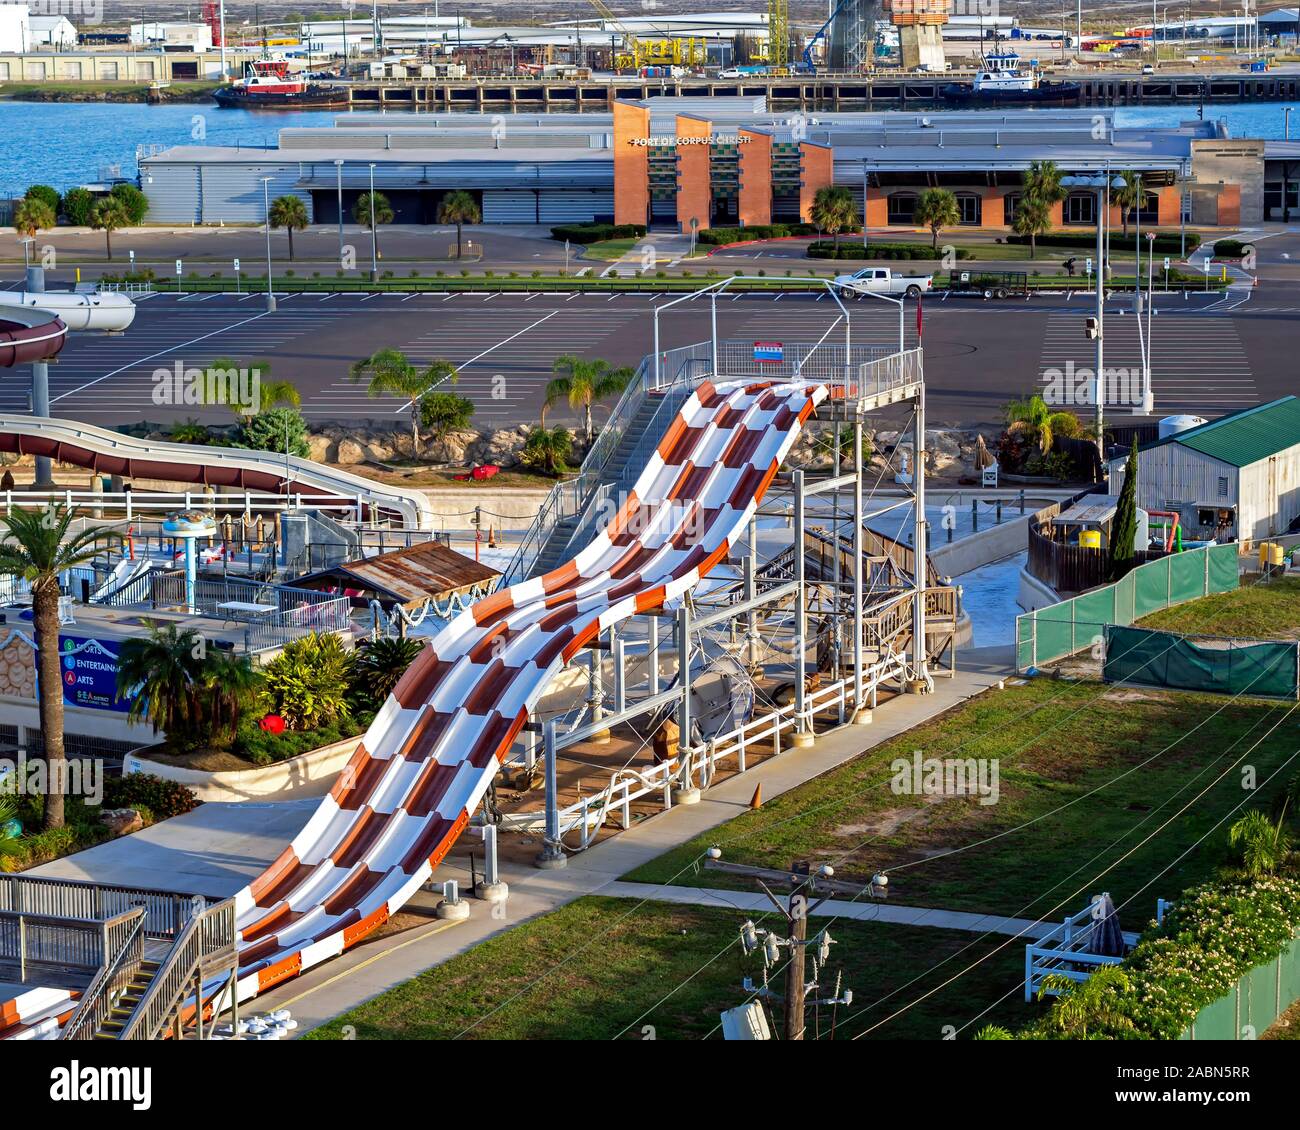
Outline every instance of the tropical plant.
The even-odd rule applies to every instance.
[[[247,656],[237,656],[225,651],[209,650],[201,664],[200,675],[200,692],[203,720],[209,740],[224,745],[234,740],[237,734],[239,722],[245,710],[252,702],[262,680],[261,673],[254,668]]]
[[[1229,827],[1228,844],[1238,852],[1242,869],[1250,878],[1258,878],[1279,872],[1292,862],[1294,855],[1294,841],[1285,823],[1286,803],[1275,820],[1261,810],[1249,810]]]
[[[594,437],[592,406],[595,402],[622,393],[636,373],[629,367],[614,368],[604,359],[586,360],[573,355],[563,355],[553,362],[553,372],[557,374],[546,386],[541,422],[544,431],[546,409],[564,398],[574,410],[582,409],[584,416],[584,434],[589,445]]]
[[[142,772],[132,772],[117,778],[110,779],[105,783],[104,802],[107,807],[129,807],[142,806],[148,809],[156,819],[167,819],[193,810],[201,803],[191,790],[179,782]]]
[[[521,452],[521,459],[524,464],[552,476],[558,475],[568,470],[567,463],[572,445],[572,439],[567,429],[558,426],[552,429],[537,427],[531,431]]]
[[[462,258],[462,224],[481,224],[481,211],[477,202],[469,192],[458,190],[446,194],[441,200],[438,211],[438,222],[446,224],[455,224],[457,231],[457,258]]]
[[[1084,981],[1078,982],[1062,974],[1049,974],[1042,979],[1039,999],[1052,992],[1060,993],[1048,1017],[1048,1024],[1067,1037],[1081,1039],[1098,1038],[1098,1029],[1123,1030],[1133,1028],[1133,1020],[1120,1009],[1118,997],[1133,990],[1129,974],[1117,965],[1106,965],[1099,968]]]
[[[474,402],[470,398],[446,391],[432,391],[424,395],[419,402],[421,426],[430,438],[440,442],[454,431],[463,430],[469,427],[475,410]]]
[[[289,261],[295,260],[294,245],[294,231],[308,228],[309,220],[305,204],[299,197],[291,195],[281,195],[271,202],[268,214],[269,222],[272,228],[285,228],[288,236]]]
[[[71,225],[84,227],[89,226],[92,211],[97,198],[89,190],[81,187],[76,187],[71,189],[64,195],[62,203],[63,212]]]
[[[43,199],[29,196],[19,201],[14,209],[13,218],[15,230],[28,238],[33,237],[37,231],[52,229],[57,225],[56,214]]]
[[[1137,535],[1136,496],[1138,473],[1138,446],[1135,434],[1125,469],[1124,480],[1117,502],[1108,545],[1108,576],[1111,581],[1118,581],[1132,569],[1135,561],[1135,543]]]
[[[5,532],[0,541],[0,576],[12,576],[28,582],[31,592],[38,681],[39,715],[47,764],[49,792],[44,805],[44,827],[50,830],[64,824],[64,765],[65,759],[63,685],[59,651],[59,625],[60,575],[68,570],[88,563],[120,535],[98,528],[86,528],[75,534],[70,530],[76,517],[75,509],[53,505],[42,510],[15,508],[0,520]]]
[[[117,699],[128,701],[127,720],[137,723],[147,721],[155,733],[164,733],[179,745],[185,745],[191,736],[202,729],[201,683],[204,643],[197,630],[180,628],[177,624],[146,621],[147,636],[129,638],[120,646],[117,677]]]
[[[1139,208],[1145,200],[1146,191],[1141,174],[1132,170],[1121,173],[1117,179],[1122,183],[1117,187],[1113,186],[1110,190],[1112,203],[1121,211],[1122,233],[1126,238],[1130,213]]]
[[[269,712],[281,715],[290,730],[309,730],[352,717],[347,691],[352,680],[354,658],[337,635],[330,633],[314,633],[286,645],[281,654],[264,667],[264,681],[261,691],[261,701]]]
[[[1015,437],[1023,438],[1045,455],[1051,450],[1053,438],[1051,420],[1053,413],[1040,395],[1033,394],[1028,396],[1014,399],[1007,404],[1004,410],[1008,433]]]
[[[424,644],[418,639],[383,636],[361,642],[357,649],[353,681],[354,688],[366,695],[376,708],[389,697],[407,669],[424,650]]]
[[[1022,176],[1022,195],[1013,218],[1013,228],[1017,234],[1030,238],[1031,258],[1036,256],[1036,237],[1051,230],[1052,223],[1052,212],[1054,205],[1065,199],[1067,193],[1062,183],[1062,172],[1055,162],[1050,160],[1034,160]]]
[[[929,188],[922,192],[917,201],[914,216],[914,220],[917,224],[928,227],[932,234],[932,250],[937,250],[939,233],[943,228],[954,226],[960,222],[961,217],[955,194],[949,190],[940,188]]]
[[[988,1024],[978,1030],[972,1038],[976,1040],[1015,1040],[1013,1034],[1005,1028],[997,1025]]]
[[[192,417],[183,422],[172,425],[168,433],[168,441],[173,442],[194,445],[206,445],[210,437],[210,433],[208,427]]]
[[[117,201],[123,206],[130,225],[138,225],[143,223],[148,210],[148,200],[146,196],[139,188],[132,184],[123,182],[114,185],[110,191],[109,198]]]
[[[97,202],[91,212],[90,225],[94,230],[104,230],[106,239],[106,256],[109,261],[113,259],[111,233],[130,224],[130,217],[126,207],[119,198],[109,196]]]
[[[424,369],[419,368],[401,351],[391,347],[378,350],[369,357],[354,363],[349,370],[353,381],[368,380],[368,396],[377,397],[388,394],[404,397],[409,407],[414,455],[418,457],[420,449],[420,428],[422,420],[422,402],[440,384],[447,382],[454,385],[458,382],[458,371],[450,361],[437,359]]]
[[[248,362],[228,357],[216,357],[209,362],[206,372],[220,374],[237,374],[239,370],[246,370],[256,381],[255,399],[247,402],[235,400],[228,405],[238,419],[245,420],[261,411],[277,407],[300,407],[302,398],[297,386],[290,381],[267,379],[271,369],[271,362],[264,359]]]
[[[833,235],[835,250],[838,254],[840,232],[855,228],[859,222],[856,204],[852,193],[848,188],[840,186],[824,186],[816,191],[810,214],[811,221],[819,230]]]
[[[395,214],[389,200],[383,193],[376,191],[373,195],[373,217],[374,227],[394,223]],[[358,198],[353,208],[353,220],[367,231],[372,230],[371,192],[364,192]]]
[[[51,186],[43,184],[32,184],[24,194],[24,200],[36,200],[46,205],[53,214],[57,217],[61,209],[62,202],[59,192]]]
[[[305,458],[310,457],[310,447],[307,441],[308,431],[306,422],[298,409],[291,407],[266,408],[252,416],[246,418],[240,427],[235,445],[253,450],[270,451],[283,454],[287,450],[290,455]]]

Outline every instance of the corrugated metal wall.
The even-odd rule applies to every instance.
[[[533,224],[537,222],[537,196],[532,190],[489,190],[482,193],[482,211],[484,223]]]
[[[300,177],[298,164],[270,163],[249,164],[194,162],[167,163],[147,162],[142,186],[149,201],[148,222],[184,224],[248,223],[259,224],[265,220],[265,209],[262,177],[271,177],[266,195],[272,200],[281,195],[295,195],[304,201],[311,215],[311,194],[296,187]]]
[[[541,223],[566,223],[591,221],[598,216],[612,216],[614,211],[614,197],[612,191],[577,191],[547,190],[541,194]]]

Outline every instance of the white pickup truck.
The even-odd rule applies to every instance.
[[[888,268],[865,268],[852,274],[838,275],[833,282],[843,296],[866,292],[917,297],[932,288],[932,278],[928,275],[903,275],[894,273]]]

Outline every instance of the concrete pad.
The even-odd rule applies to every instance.
[[[271,863],[306,823],[319,803],[319,797],[293,801],[258,803],[207,803],[190,812],[161,822],[132,835],[118,838],[30,870],[29,874],[169,890],[220,898],[230,897]]]

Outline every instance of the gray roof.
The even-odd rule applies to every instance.
[[[499,149],[466,147],[390,150],[382,148],[347,149],[344,157],[350,169],[373,162],[378,165],[426,163],[444,165],[457,162],[492,162],[524,164],[580,161],[612,166],[612,153],[606,149],[595,150],[585,147]],[[207,146],[177,146],[157,155],[140,159],[140,165],[190,163],[262,166],[271,165],[283,166],[304,163],[331,163],[342,154],[338,148],[263,149]]]

